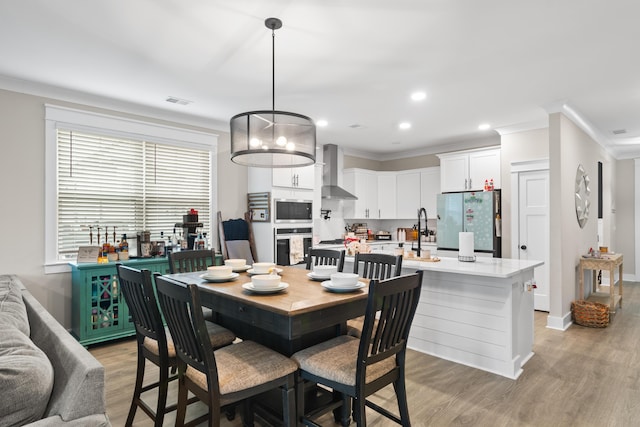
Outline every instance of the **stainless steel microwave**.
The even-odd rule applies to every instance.
[[[274,218],[275,223],[287,223],[310,222],[312,221],[312,208],[313,202],[310,200],[286,199],[274,199],[274,209],[275,213]]]

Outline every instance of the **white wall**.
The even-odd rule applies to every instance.
[[[3,227],[2,237],[4,243],[0,245],[0,274],[17,274],[25,285],[53,316],[66,328],[71,328],[71,273],[44,274],[44,184],[45,180],[44,145],[44,104],[47,103],[129,117],[202,131],[212,130],[123,113],[9,91],[0,90],[0,148],[2,152],[0,156],[0,223]],[[246,168],[230,163],[228,152],[229,135],[219,131],[212,131],[219,135],[219,146],[218,165],[220,171],[217,190],[220,208],[225,216],[238,217],[246,210]]]
[[[512,241],[510,232],[503,231],[512,229],[511,218],[513,206],[518,201],[513,201],[513,189],[511,189],[511,163],[516,162],[529,160],[548,159],[549,155],[549,133],[548,128],[544,128],[503,135],[501,138],[501,177],[502,199],[502,227],[503,233],[502,238],[502,253],[504,258],[510,258],[512,255]]]
[[[550,285],[551,301],[550,318],[554,318],[556,327],[566,327],[570,320],[570,303],[576,298],[577,280],[577,267],[581,256],[591,247],[597,246],[597,161],[603,162],[604,180],[604,206],[612,206],[612,190],[615,186],[615,161],[591,138],[562,113],[550,114],[549,138],[550,156],[550,210],[551,240]],[[590,217],[583,229],[579,228],[576,218],[574,196],[576,169],[581,163],[591,179],[591,197],[592,207]],[[611,236],[612,224],[615,224],[615,216],[605,209],[604,215],[605,235]]]

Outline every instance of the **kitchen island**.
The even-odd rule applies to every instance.
[[[441,258],[440,262],[421,262],[409,259],[403,260],[403,274],[420,270],[424,271],[422,291],[417,311],[411,328],[408,346],[413,349],[445,359],[515,379],[522,373],[522,367],[533,356],[534,312],[533,298],[534,268],[544,263],[540,261],[526,261],[498,258],[479,258],[474,262],[461,262],[454,258]]]

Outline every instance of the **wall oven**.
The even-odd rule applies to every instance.
[[[283,199],[274,199],[274,209],[275,213],[274,218],[274,223],[287,223],[312,222],[312,206],[313,204],[311,200]]]
[[[274,230],[275,254],[275,260],[276,264],[286,266],[304,263],[309,250],[313,243],[313,232],[312,227],[288,227],[284,228],[277,228]]]

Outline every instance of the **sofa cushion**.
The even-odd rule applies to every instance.
[[[0,419],[3,426],[22,425],[29,422],[39,420],[45,412],[53,388],[54,374],[52,365],[47,357],[24,333],[12,325],[0,325],[0,389],[2,393],[0,400]]]
[[[9,276],[0,276],[0,325],[13,325],[28,337],[30,334],[30,329],[25,305],[22,296],[22,291],[16,282],[9,279]]]

